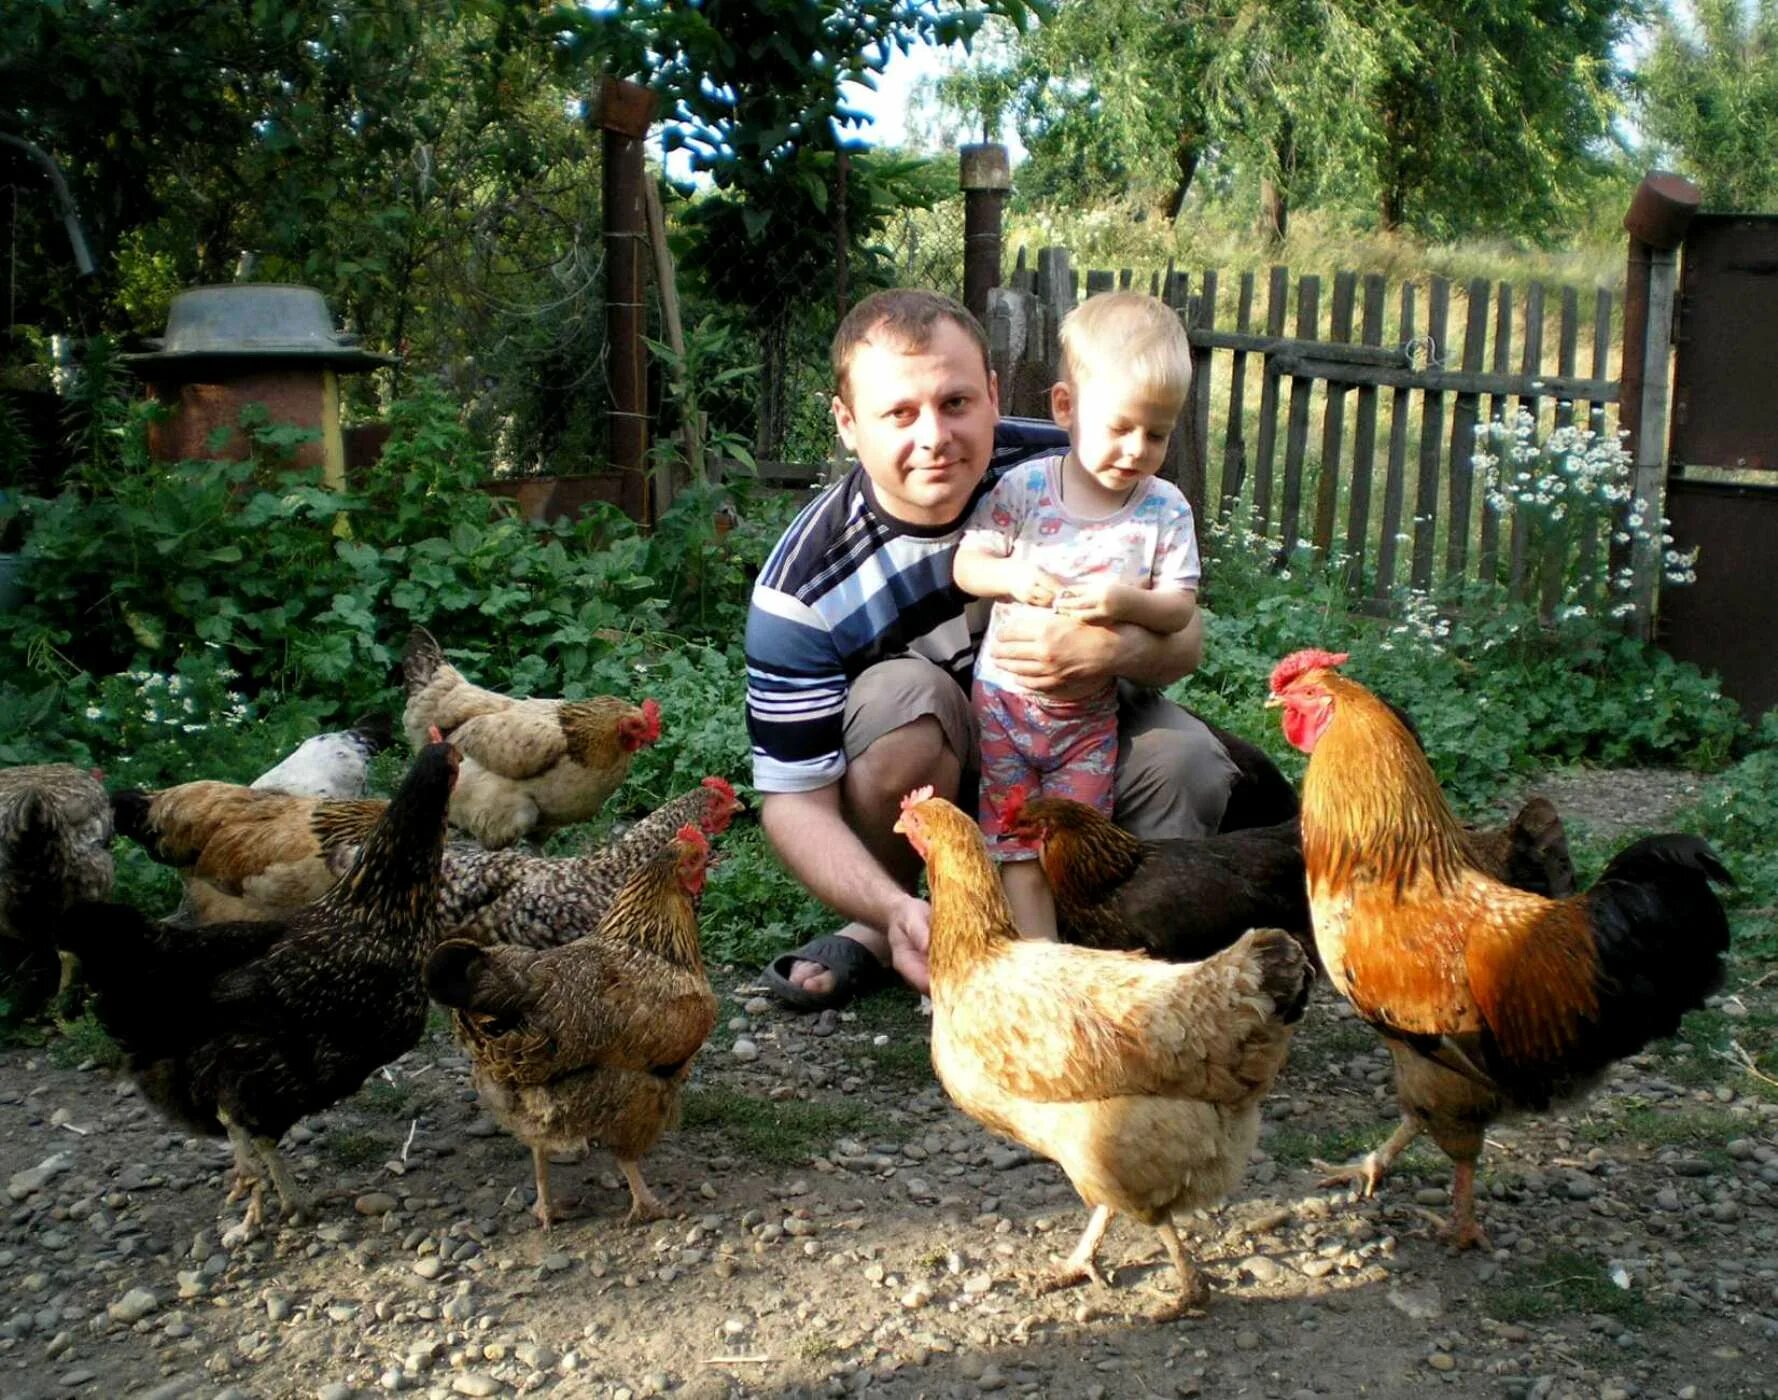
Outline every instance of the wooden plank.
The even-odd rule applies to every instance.
[[[1161,291],[1160,278],[1160,272],[1157,270],[1150,274],[1148,294],[1158,299]]]
[[[1602,378],[1608,373],[1612,338],[1613,293],[1608,289],[1600,288],[1596,290],[1592,373],[1595,378]],[[1607,579],[1619,568],[1630,563],[1629,545],[1620,543],[1613,537],[1607,543]],[[1593,401],[1589,406],[1588,425],[1602,435],[1615,430],[1615,424],[1608,421],[1604,401]],[[1594,556],[1590,551],[1597,548],[1597,541],[1589,537],[1582,546],[1590,552],[1583,553],[1583,574],[1588,572]],[[1602,602],[1610,595],[1608,587],[1597,599]]]
[[[1478,580],[1491,587],[1498,583],[1500,510],[1489,497],[1484,484],[1483,493],[1477,573]],[[1504,375],[1511,369],[1513,306],[1513,287],[1503,282],[1497,286],[1492,365],[1494,373]],[[1502,394],[1490,397],[1485,422],[1490,424],[1505,417],[1507,396]],[[1491,436],[1486,442],[1491,451],[1493,445]],[[1484,442],[1478,437],[1478,446]]]
[[[1539,379],[1542,364],[1543,328],[1545,309],[1545,289],[1542,283],[1534,282],[1528,287],[1524,323],[1524,347],[1520,370],[1528,383]],[[1524,601],[1529,595],[1529,517],[1525,511],[1515,506],[1513,511],[1510,540],[1509,591],[1514,600]],[[1540,401],[1535,391],[1518,395],[1518,412],[1529,414],[1535,423],[1540,414]],[[1515,486],[1508,472],[1509,489]]]
[[[1540,561],[1540,615],[1546,620],[1552,619],[1561,603],[1567,564],[1565,547],[1555,540],[1545,540]],[[1573,377],[1578,357],[1579,303],[1577,289],[1569,286],[1562,288],[1558,349],[1558,377]],[[1556,405],[1555,420],[1558,427],[1571,426],[1574,415],[1573,395],[1563,393]]]
[[[1127,290],[1131,288],[1134,275],[1132,269],[1126,267],[1120,270],[1118,281],[1119,290]]]
[[[1117,288],[1115,273],[1110,270],[1089,270],[1086,277],[1086,293],[1088,297],[1113,291]]]
[[[1392,393],[1391,422],[1377,568],[1373,586],[1373,598],[1381,605],[1386,604],[1393,590],[1405,491],[1405,461],[1410,400],[1410,389],[1398,386]],[[1416,326],[1416,288],[1410,283],[1402,287],[1398,334],[1403,345],[1414,341]]]
[[[1345,395],[1329,386],[1325,397],[1313,543],[1324,559],[1331,549],[1340,481],[1340,464],[1344,432]],[[1351,340],[1357,275],[1349,271],[1336,272],[1330,316],[1329,339],[1343,343]]]
[[[1036,278],[1035,271],[1027,265],[1027,248],[1021,244],[1017,254],[1014,268],[1008,279],[1007,285],[1014,290],[1029,294],[1035,294],[1036,286]]]
[[[1209,347],[1199,348],[1197,338],[1205,331],[1214,330],[1219,274],[1215,268],[1202,273],[1194,318],[1191,323],[1193,380],[1190,394],[1191,464],[1186,493],[1197,521],[1205,520],[1208,495],[1209,443],[1213,358]]]
[[[1448,580],[1460,581],[1466,576],[1473,515],[1473,458],[1475,447],[1475,429],[1479,414],[1479,397],[1473,392],[1458,392],[1452,410],[1449,461],[1449,521],[1446,544],[1445,574]],[[1462,368],[1465,373],[1479,373],[1482,368],[1487,336],[1490,284],[1484,279],[1472,279],[1466,288],[1467,304]]]
[[[1348,559],[1348,586],[1355,589],[1361,586],[1367,548],[1372,477],[1374,472],[1378,393],[1374,386],[1361,386],[1357,393],[1346,548]],[[1380,274],[1366,274],[1364,284],[1361,343],[1380,346],[1385,313],[1386,281]]]
[[[1329,340],[1305,340],[1284,336],[1280,333],[1260,335],[1249,332],[1217,331],[1207,335],[1205,342],[1210,348],[1261,352],[1270,355],[1320,359],[1360,365],[1399,367],[1404,363],[1402,352],[1395,347],[1367,347]]]
[[[1269,357],[1263,365],[1256,457],[1252,519],[1255,532],[1267,536],[1270,532],[1272,489],[1279,403],[1279,376],[1273,372]],[[1267,331],[1270,338],[1276,341],[1284,332],[1288,293],[1288,267],[1274,265],[1269,271],[1267,313]],[[1214,337],[1206,337],[1206,343],[1214,344]]]
[[[1532,391],[1532,381],[1521,375],[1498,376],[1491,373],[1456,370],[1423,370],[1348,364],[1333,360],[1284,356],[1273,360],[1278,373],[1308,376],[1344,386],[1408,387],[1479,396]],[[1561,393],[1569,399],[1593,398],[1600,402],[1615,402],[1619,392],[1616,381],[1596,381],[1587,377],[1550,375],[1536,381],[1536,393]]]
[[[1230,386],[1222,468],[1220,517],[1226,522],[1231,518],[1245,482],[1247,464],[1244,414],[1247,352],[1237,351],[1231,356]],[[1255,279],[1252,270],[1241,273],[1237,312],[1237,327],[1242,333],[1250,329]]]
[[[1300,536],[1302,491],[1308,424],[1314,380],[1298,374],[1292,378],[1286,434],[1284,476],[1280,522],[1281,555],[1288,557]],[[1298,280],[1298,335],[1304,339],[1315,339],[1319,319],[1320,277],[1307,274]]]
[[[1410,582],[1414,589],[1423,592],[1431,589],[1439,507],[1439,470],[1444,424],[1443,389],[1429,388],[1422,392],[1418,485],[1415,503],[1415,524]],[[1427,331],[1433,357],[1445,356],[1450,283],[1447,278],[1433,277],[1430,284]]]
[[[1191,401],[1189,393],[1169,440],[1160,475],[1180,487],[1183,493],[1188,490],[1191,474]],[[1164,299],[1185,326],[1189,328],[1191,312],[1190,275],[1170,269],[1167,278],[1168,296]]]

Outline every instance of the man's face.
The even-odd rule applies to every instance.
[[[913,525],[944,525],[958,519],[989,464],[998,414],[997,385],[984,366],[979,346],[963,328],[946,319],[935,324],[926,347],[917,350],[877,340],[864,340],[853,353],[848,374],[850,405],[836,396],[832,407],[838,433],[871,478],[879,504],[896,518]]]

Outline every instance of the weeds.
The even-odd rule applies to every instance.
[[[835,1137],[869,1131],[877,1126],[877,1118],[864,1104],[808,1102],[792,1099],[774,1101],[724,1088],[691,1089],[684,1098],[682,1124],[689,1130],[707,1129],[720,1133],[727,1148],[760,1162],[782,1165],[800,1164],[830,1146]]]
[[[61,1037],[51,1044],[49,1051],[51,1062],[63,1068],[74,1068],[89,1061],[102,1068],[114,1068],[123,1064],[123,1052],[104,1030],[89,1009],[78,1019],[67,1022],[61,1027]]]
[[[393,1150],[392,1145],[382,1137],[370,1133],[346,1132],[329,1134],[324,1140],[324,1149],[332,1159],[342,1167],[360,1167],[385,1160]]]
[[[1628,1327],[1643,1328],[1653,1320],[1655,1310],[1645,1295],[1615,1286],[1604,1263],[1573,1251],[1553,1249],[1542,1261],[1509,1282],[1482,1290],[1481,1303],[1485,1313],[1501,1321],[1537,1322],[1567,1314],[1611,1316]]]

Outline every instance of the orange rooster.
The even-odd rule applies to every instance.
[[[1185,964],[1020,937],[979,828],[957,808],[925,788],[907,795],[897,825],[926,863],[931,889],[932,1060],[945,1091],[970,1117],[1057,1162],[1093,1213],[1076,1250],[1041,1286],[1046,1289],[1099,1278],[1095,1257],[1113,1214],[1125,1213],[1157,1230],[1179,1279],[1179,1294],[1169,1312],[1187,1312],[1206,1301],[1208,1284],[1186,1256],[1171,1214],[1218,1204],[1237,1183],[1259,1134],[1259,1105],[1285,1059],[1292,1026],[1302,1015],[1314,973],[1299,945],[1283,931],[1259,928],[1204,962]]]
[[[1720,983],[1730,930],[1712,884],[1732,881],[1707,843],[1686,834],[1649,837],[1620,852],[1586,892],[1557,900],[1514,889],[1477,870],[1465,853],[1461,831],[1419,746],[1380,699],[1336,670],[1347,656],[1311,649],[1283,659],[1272,673],[1268,705],[1282,707],[1285,738],[1310,756],[1303,787],[1302,826],[1312,925],[1321,957],[1333,984],[1385,1038],[1395,1060],[1403,1122],[1385,1145],[1323,1183],[1356,1182],[1369,1196],[1394,1159],[1424,1130],[1454,1162],[1452,1240],[1460,1249],[1487,1243],[1474,1211],[1474,1171],[1488,1123],[1512,1110],[1539,1110],[1587,1091],[1614,1062],[1665,1036]]]

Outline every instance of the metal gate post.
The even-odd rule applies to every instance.
[[[1001,285],[1003,208],[1010,188],[1010,163],[1006,147],[995,142],[964,145],[960,150],[960,186],[965,195],[964,305],[979,320],[986,324],[989,290]]]
[[[1653,636],[1655,602],[1664,549],[1659,523],[1664,495],[1665,461],[1671,403],[1669,361],[1672,342],[1679,245],[1699,203],[1699,190],[1682,176],[1652,171],[1638,186],[1624,221],[1629,237],[1625,301],[1625,338],[1622,352],[1620,426],[1628,435],[1634,463],[1633,492],[1645,525],[1630,545],[1634,634],[1645,641]]]

